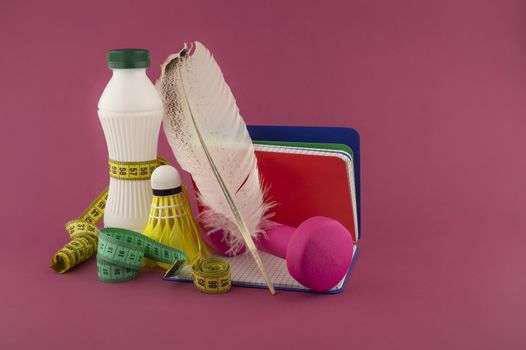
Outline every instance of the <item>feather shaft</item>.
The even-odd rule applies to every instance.
[[[248,248],[256,263],[266,282],[271,294],[275,295],[275,290],[264,265],[257,251],[257,249],[245,221],[237,208],[233,199],[219,172],[204,140],[192,112],[192,108],[185,93],[185,98],[190,114],[193,125],[209,164],[230,208],[247,247]],[[179,74],[181,79],[183,91],[185,91],[183,78],[179,70]]]
[[[191,174],[199,191],[199,200],[206,209],[199,215],[199,219],[209,233],[219,230],[224,231],[224,237],[233,253],[244,245],[253,257],[271,293],[275,294],[274,288],[255,245],[253,239],[264,232],[269,215],[267,211],[273,204],[265,202],[253,145],[232,93],[225,81],[218,65],[208,50],[200,43],[196,42],[184,48],[179,54],[171,55],[162,66],[162,73],[157,85],[162,95],[166,113],[164,124],[164,130],[173,152],[181,167]]]

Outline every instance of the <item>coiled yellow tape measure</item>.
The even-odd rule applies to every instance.
[[[79,217],[79,219],[66,223],[65,227],[72,240],[65,246],[53,255],[51,268],[57,272],[63,273],[93,256],[97,249],[97,242],[98,230],[96,223],[102,218],[108,195],[107,187],[90,205]]]
[[[228,292],[231,288],[230,266],[229,266],[228,262],[220,258],[214,257],[210,258],[201,259],[192,265],[192,278],[195,286],[201,291],[205,293],[216,294]]]

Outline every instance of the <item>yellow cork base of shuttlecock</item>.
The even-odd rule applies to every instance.
[[[201,258],[206,256],[206,248],[201,239],[197,223],[192,216],[191,209],[188,200],[186,187],[183,185],[183,190],[175,195],[161,196],[153,196],[151,208],[148,222],[143,232],[144,235],[158,242],[183,251],[188,257],[188,263],[191,264]],[[156,262],[146,261],[145,266],[150,267],[159,266],[165,269],[171,268],[167,264]]]

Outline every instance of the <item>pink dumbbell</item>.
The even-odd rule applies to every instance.
[[[287,267],[291,276],[304,286],[316,291],[325,291],[330,289],[343,279],[347,272],[352,259],[353,249],[353,239],[348,230],[338,221],[326,217],[316,216],[306,220],[296,228],[278,224],[266,231],[268,239],[261,237],[255,242],[258,249],[276,256],[286,259]],[[229,248],[222,240],[222,232],[210,235],[207,240],[210,245],[220,253],[225,254]]]

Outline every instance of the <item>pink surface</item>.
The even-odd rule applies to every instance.
[[[526,266],[526,137],[526,3],[522,1],[295,1],[234,2],[116,1],[1,1],[0,6],[0,99],[2,167],[2,240],[0,272],[0,349],[64,348],[73,343],[76,349],[131,348],[207,348],[276,349],[280,348],[429,349],[525,349],[526,281],[524,270]],[[272,298],[266,290],[236,288],[226,295],[212,296],[199,293],[191,286],[160,282],[158,271],[144,271],[136,280],[123,284],[98,283],[93,260],[68,275],[57,275],[48,268],[52,253],[68,240],[63,223],[79,214],[106,183],[106,147],[96,113],[97,100],[111,73],[104,67],[106,49],[134,46],[152,49],[151,77],[157,76],[159,64],[185,40],[201,39],[216,54],[248,123],[353,126],[361,132],[363,143],[363,237],[360,255],[344,294],[331,296],[283,292]],[[170,155],[163,136],[159,154]]]

